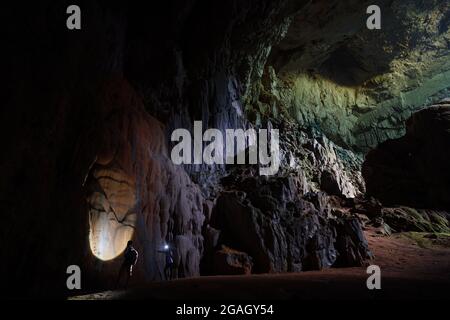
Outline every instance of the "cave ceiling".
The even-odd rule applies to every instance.
[[[404,133],[404,120],[414,111],[425,105],[443,98],[448,92],[450,85],[450,62],[449,3],[445,1],[391,1],[379,1],[382,13],[382,30],[370,30],[366,28],[366,9],[370,1],[318,1],[308,4],[293,17],[285,37],[273,47],[266,66],[272,66],[280,82],[278,96],[285,96],[280,103],[301,123],[318,126],[329,134],[335,141],[359,151],[367,151],[386,139],[398,137]]]

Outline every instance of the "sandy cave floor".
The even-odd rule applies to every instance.
[[[169,282],[155,282],[121,291],[108,291],[72,297],[76,300],[144,299],[191,301],[200,300],[211,301],[242,300],[329,299],[450,299],[450,293],[448,289],[450,285],[450,237],[444,235],[443,240],[432,240],[419,233],[395,234],[388,237],[380,236],[370,230],[365,232],[371,249],[376,257],[369,263],[379,265],[381,269],[381,290],[368,290],[366,286],[367,275],[365,267],[332,269],[297,273],[252,275],[250,276],[213,276],[174,280]]]

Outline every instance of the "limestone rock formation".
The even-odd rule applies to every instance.
[[[362,157],[335,144],[321,132],[316,130],[308,130],[294,122],[291,119],[282,117],[282,122],[278,119],[272,119],[276,127],[280,129],[281,139],[280,143],[281,155],[281,171],[287,173],[292,172],[304,176],[304,187],[312,191],[324,191],[331,195],[349,198],[354,198],[365,193],[365,186],[361,173]]]
[[[96,164],[92,169],[92,181],[89,181],[89,194],[87,198],[89,209],[89,242],[92,253],[97,257],[105,261],[112,260],[121,254],[124,250],[128,241],[133,238],[136,225],[137,215],[134,208],[136,203],[135,192],[136,187],[133,178],[129,176],[111,163],[101,167]]]
[[[2,70],[7,82],[2,93],[0,137],[2,146],[0,190],[1,228],[0,273],[7,275],[4,292],[13,296],[67,295],[66,267],[73,264],[81,266],[86,291],[108,287],[115,280],[125,242],[132,238],[140,254],[134,280],[160,280],[165,257],[156,251],[166,242],[175,248],[176,277],[210,274],[215,261],[246,273],[250,270],[248,261],[252,257],[252,272],[296,271],[363,264],[370,255],[357,216],[333,207],[333,200],[346,202],[363,195],[365,190],[360,171],[362,154],[386,139],[399,137],[404,131],[403,120],[427,101],[434,101],[449,92],[448,42],[449,38],[448,0],[379,1],[384,13],[382,32],[370,32],[364,29],[366,1],[347,0],[195,1],[174,0],[169,3],[117,3],[95,0],[83,2],[83,29],[71,32],[65,28],[67,1],[45,0],[29,4],[26,11],[21,3],[4,6],[2,19],[5,25]],[[379,174],[366,170],[369,192],[387,203],[400,201],[410,206],[448,206],[448,148],[443,127],[447,104],[414,115],[406,138],[384,144],[369,156],[365,167],[376,166]],[[191,130],[194,120],[202,120],[204,128],[233,129],[277,127],[282,134],[280,175],[268,178],[258,176],[254,168],[198,165],[173,166],[168,156],[171,132],[179,127]],[[223,244],[240,252],[220,252]],[[385,181],[398,198],[383,187]],[[440,219],[428,213],[424,219]]]
[[[108,110],[107,121],[100,124],[94,134],[96,155],[85,180],[86,196],[89,207],[90,245],[95,256],[104,261],[112,260],[112,263],[96,262],[97,278],[106,278],[115,273],[122,258],[120,255],[124,249],[128,240],[133,239],[134,245],[140,254],[137,270],[137,277],[147,280],[163,278],[165,255],[157,252],[167,243],[173,246],[176,265],[175,270],[180,276],[187,277],[200,275],[199,265],[203,250],[203,238],[201,231],[204,219],[203,210],[203,198],[197,185],[193,184],[182,167],[173,165],[169,158],[162,124],[152,117],[146,114],[138,96],[124,79],[116,78],[105,83],[99,95],[99,106]]]
[[[420,1],[377,1],[382,13],[382,30],[374,31],[366,29],[366,8],[373,3],[369,1],[344,1],[334,0],[312,2],[294,16],[285,36],[280,43],[274,46],[265,68],[259,101],[251,106],[259,113],[286,113],[303,125],[317,127],[331,139],[340,145],[361,152],[366,152],[385,140],[401,137],[405,132],[404,122],[413,112],[428,104],[437,102],[449,93],[450,65],[448,57],[448,43],[450,36],[448,13],[450,9],[448,1],[432,0],[425,3]]]
[[[305,193],[302,179],[294,176],[265,178],[242,175],[238,175],[231,179],[227,179],[226,184],[227,191],[218,198],[211,222],[212,226],[221,231],[221,242],[229,246],[248,253],[253,259],[254,265],[253,269],[255,273],[268,272],[293,272],[305,270],[314,270],[336,266],[362,265],[370,257],[370,253],[357,218],[352,216],[342,217],[333,215],[326,195],[321,193]]]
[[[246,253],[231,249],[225,246],[222,246],[221,250],[214,252],[213,273],[219,275],[245,275],[251,274],[252,268],[253,263],[251,257],[246,254]]]
[[[367,155],[362,170],[367,189],[367,193],[379,199],[385,205],[400,204],[418,208],[450,208],[450,172],[447,167],[450,160],[450,105],[446,100],[441,104],[437,104],[424,109],[413,114],[407,123],[407,131],[404,137],[394,140],[390,140],[383,143]]]

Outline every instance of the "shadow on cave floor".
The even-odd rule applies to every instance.
[[[124,291],[108,291],[74,297],[70,299],[81,300],[149,299],[162,300],[186,300],[190,301],[201,300],[213,301],[234,300],[277,300],[296,299],[300,300],[317,299],[371,299],[449,299],[448,290],[450,283],[450,247],[434,246],[425,246],[406,234],[397,234],[390,237],[381,237],[370,231],[366,231],[366,235],[375,258],[371,263],[381,266],[381,290],[368,290],[366,286],[367,275],[366,268],[347,268],[297,273],[254,275],[250,276],[217,276],[182,279],[169,282],[156,282]]]

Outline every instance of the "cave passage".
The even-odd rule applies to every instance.
[[[398,271],[407,274],[411,281],[400,293],[424,281],[424,273],[433,278],[427,289],[442,281],[448,288],[450,260],[450,0],[379,0],[381,29],[367,28],[369,0],[229,0],[225,1],[175,0],[139,4],[122,1],[116,4],[102,0],[79,1],[80,29],[67,29],[69,0],[42,0],[26,6],[8,4],[2,7],[5,31],[2,35],[2,75],[7,80],[1,93],[0,211],[2,215],[0,235],[0,274],[8,275],[0,282],[9,296],[64,297],[82,295],[67,286],[67,266],[79,266],[84,293],[114,290],[117,275],[126,260],[124,252],[130,239],[139,255],[133,266],[130,288],[157,288],[164,280],[168,260],[176,280],[161,284],[193,298],[200,290],[196,283],[209,282],[213,276],[233,285],[233,297],[248,282],[248,297],[260,298],[259,285],[267,280],[267,297],[311,298],[302,291],[313,271],[325,276],[326,290],[315,287],[320,298],[327,291],[340,298],[341,288],[333,280],[352,278],[351,297],[366,287],[366,264],[377,264],[399,284]],[[212,281],[214,298],[221,297],[222,287]],[[160,251],[166,243],[171,250]]]

